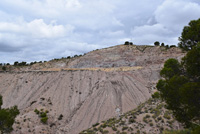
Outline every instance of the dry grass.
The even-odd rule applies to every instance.
[[[122,71],[131,71],[141,69],[143,68],[140,66],[136,66],[134,67],[122,67],[108,68],[45,68],[40,71],[77,71],[81,70],[80,71],[84,70],[88,71],[86,70],[93,71],[103,71],[107,72]]]

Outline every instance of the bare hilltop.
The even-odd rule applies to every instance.
[[[37,134],[41,133],[50,134],[76,134],[86,129],[90,128],[94,124],[114,117],[118,117],[122,114],[127,112],[135,108],[141,104],[147,101],[156,90],[155,85],[160,77],[159,73],[165,61],[170,58],[180,59],[186,54],[176,47],[169,48],[158,46],[151,46],[143,45],[139,46],[135,45],[118,45],[111,47],[92,51],[82,56],[77,56],[73,58],[66,58],[42,63],[38,63],[30,66],[20,67],[11,67],[9,71],[0,73],[0,93],[3,97],[3,107],[7,108],[12,106],[17,105],[20,111],[20,115],[16,119],[13,134]],[[37,111],[46,113],[48,118],[46,122],[41,122],[41,117],[38,116]]]

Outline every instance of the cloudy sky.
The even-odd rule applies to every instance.
[[[0,0],[0,63],[12,63],[15,61],[25,61],[27,62],[45,60],[70,56],[77,54],[82,54],[95,49],[103,48],[124,43],[126,41],[131,41],[135,44],[142,45],[152,44],[156,41],[164,42],[166,44],[178,44],[178,39],[184,26],[188,24],[189,21],[200,18],[200,0],[118,0]]]

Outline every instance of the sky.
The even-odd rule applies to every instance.
[[[137,45],[153,45],[155,41],[163,42],[163,43],[171,45],[176,45],[183,29],[191,20],[197,20],[200,16],[200,0],[118,0],[0,0],[0,63],[13,63],[16,61],[24,61],[28,62],[37,61],[47,61],[51,59],[83,54],[93,50],[107,47],[122,44],[126,41],[130,41]]]

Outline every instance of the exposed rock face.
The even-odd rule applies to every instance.
[[[149,99],[157,81],[160,77],[159,72],[165,60],[169,58],[176,58],[180,59],[185,54],[175,47],[168,50],[164,50],[164,48],[157,47],[135,46],[126,46],[122,45],[91,52],[85,55],[60,66],[60,68],[88,68],[84,70],[79,69],[73,70],[49,72],[45,71],[16,72],[4,73],[0,73],[0,94],[4,95],[3,102],[4,100],[3,107],[9,107],[15,105],[19,107],[21,114],[17,117],[17,121],[21,124],[16,123],[14,126],[14,133],[63,133],[76,134],[82,130],[89,128],[93,124],[128,111]],[[34,111],[36,109],[49,110],[47,124],[41,124],[40,119]],[[44,66],[47,68],[59,68],[60,63],[56,64],[54,62],[55,66]],[[124,71],[113,71],[114,67],[121,67],[121,70],[125,67]],[[98,70],[93,68],[107,68],[107,71]],[[60,115],[64,115],[61,120],[57,119]]]
[[[103,68],[110,67],[133,66],[140,66],[145,67],[148,65],[152,66],[153,65],[157,64],[162,65],[163,62],[168,58],[176,57],[174,58],[180,58],[180,55],[182,55],[182,51],[180,49],[176,48],[172,48],[168,50],[167,51],[165,47],[143,46],[127,45],[129,46],[123,45],[118,45],[120,46],[116,46],[99,50],[93,51],[84,56],[83,56],[78,59],[71,62],[67,65],[67,67],[72,68],[82,68],[101,67],[105,67]]]

